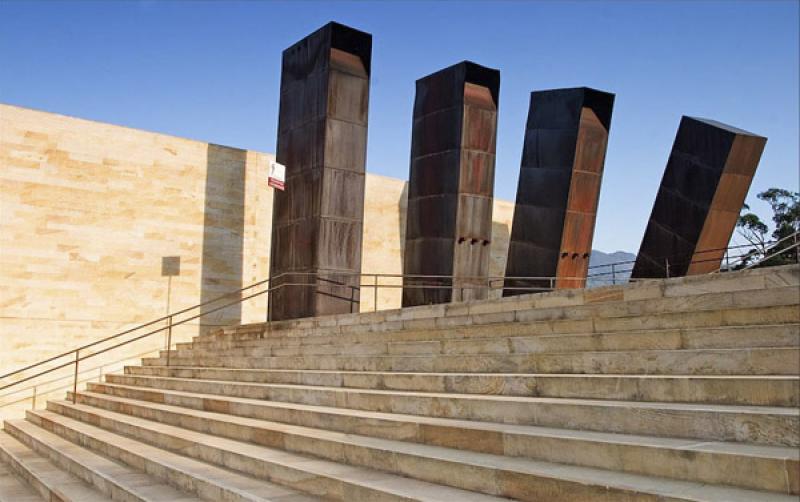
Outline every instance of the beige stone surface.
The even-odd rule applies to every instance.
[[[4,349],[0,354],[0,374],[161,316],[167,311],[196,304],[268,277],[272,192],[266,182],[271,155],[13,106],[0,104],[0,336]],[[407,188],[405,181],[376,175],[366,175],[363,273],[401,274]],[[513,204],[508,201],[495,201],[491,275],[503,275]],[[267,299],[264,295],[205,317],[202,323],[212,326],[264,321]],[[160,334],[147,341],[87,362],[87,369],[118,368],[130,356],[157,349],[164,341]],[[378,309],[398,308],[401,295],[399,278],[382,277],[378,298]],[[170,279],[161,275],[161,259],[170,256],[181,256],[180,275]],[[374,278],[364,277],[362,312],[375,309]],[[198,333],[198,320],[174,330],[175,341],[187,340]]]
[[[34,493],[33,489],[28,485],[24,484],[21,480],[14,476],[5,465],[0,465],[0,500],[11,502],[42,502],[43,499]]]
[[[0,337],[4,350],[0,352],[0,374],[163,315],[168,310],[188,306],[267,275],[271,191],[266,186],[266,175],[271,155],[237,149],[0,104]],[[165,342],[161,334],[84,362],[83,369],[103,371],[128,358],[156,349]],[[263,299],[211,315],[202,322],[213,325],[263,319]],[[180,256],[180,275],[170,278],[161,276],[162,257]],[[174,330],[174,340],[185,340],[198,333],[198,320]],[[21,396],[0,397],[5,402]]]

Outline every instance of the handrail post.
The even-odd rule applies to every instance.
[[[612,283],[612,285],[616,285],[616,280],[615,265],[613,262],[611,265]]]
[[[378,295],[378,276],[376,273],[374,276],[374,311],[377,311]]]
[[[169,367],[170,365],[171,343],[172,331],[173,317],[171,314],[168,319],[167,338],[167,345],[166,366]]]
[[[36,406],[37,392],[37,386],[35,385],[33,386],[32,399],[32,404],[31,409],[34,409],[34,411]]]
[[[76,403],[77,393],[77,386],[79,366],[79,353],[80,349],[76,349],[75,352],[74,373],[73,386],[72,400],[74,405]]]
[[[800,248],[798,248],[798,231],[796,231],[793,238],[794,242],[796,259],[797,262],[800,263]]]
[[[670,278],[670,267],[668,258],[665,258],[665,266],[666,278]]]

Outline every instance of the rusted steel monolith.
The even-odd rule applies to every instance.
[[[490,251],[498,101],[500,75],[498,70],[465,61],[417,80],[413,119],[411,157],[406,234],[405,238],[403,306],[439,303],[487,297],[487,284]],[[440,278],[407,277],[408,275],[445,276]]]
[[[358,311],[361,261],[364,185],[372,35],[337,23],[330,23],[283,51],[279,121],[276,160],[286,166],[286,191],[276,191],[274,200],[270,268],[271,288],[276,288],[269,297],[270,320],[278,320]]]
[[[592,245],[598,201],[614,100],[614,94],[582,87],[532,92],[531,97],[506,269],[504,296],[527,293],[533,288],[567,288],[584,287]]]
[[[733,232],[767,139],[749,132],[711,120],[684,116],[681,121],[632,273],[632,278],[658,278],[700,274],[718,270]]]

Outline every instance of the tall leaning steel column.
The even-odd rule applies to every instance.
[[[330,23],[283,51],[277,151],[277,161],[286,166],[286,189],[275,193],[273,213],[270,265],[270,287],[275,288],[269,299],[270,320],[279,320],[358,311],[362,239],[364,187],[371,46],[371,35],[337,23]]]
[[[590,257],[598,202],[614,99],[613,94],[583,87],[532,92],[531,97],[506,269],[504,296],[523,294],[533,288],[572,288],[584,286]]]
[[[632,278],[660,278],[707,273],[718,270],[734,229],[767,140],[763,137],[712,120],[683,116],[681,121],[632,273]]]
[[[405,277],[404,281],[403,306],[439,303],[487,297],[486,283],[490,253],[498,96],[500,76],[497,70],[465,61],[418,80],[414,105],[410,173],[404,259],[404,273],[408,275],[445,276],[440,278]]]

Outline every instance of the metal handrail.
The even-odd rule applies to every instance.
[[[669,267],[681,266],[719,261],[720,258],[715,257],[700,259],[691,259],[692,256],[722,251],[726,252],[724,259],[728,262],[725,268],[721,267],[710,273],[720,272],[725,269],[730,269],[730,251],[746,248],[752,248],[753,244],[743,244],[719,248],[712,248],[696,251],[686,257],[690,258],[684,261],[666,260],[665,266],[668,273]],[[797,240],[800,232],[796,232],[779,240],[765,241],[764,246],[770,246],[774,252],[763,257],[756,262],[743,268],[750,268],[770,258],[781,254],[795,247],[795,245],[780,249],[774,249],[780,243],[793,238]],[[609,272],[602,272],[594,274],[587,274],[586,280],[603,276],[614,275],[616,266],[634,264],[637,260],[628,260],[604,264],[589,266],[590,270],[594,268],[610,268]],[[752,255],[749,253],[743,253],[732,258],[737,259],[742,259]],[[617,271],[615,272],[631,272],[630,268]]]
[[[26,367],[1,375],[0,376],[1,380],[13,375],[69,355],[78,350],[83,350],[99,344],[125,335],[143,328],[149,326],[165,321],[173,317],[210,304],[225,298],[253,288],[269,282],[269,278],[249,285],[236,291],[230,292],[198,304],[191,306],[137,326],[81,346],[66,352],[32,364]]]
[[[611,272],[577,277],[486,276],[478,277],[460,277],[445,275],[342,272],[285,272],[268,279],[262,280],[203,302],[180,310],[67,351],[0,376],[0,380],[5,379],[68,356],[75,356],[70,360],[1,386],[1,391],[61,369],[74,365],[73,386],[73,400],[77,389],[80,362],[167,330],[166,365],[170,365],[172,329],[207,315],[242,303],[253,298],[276,291],[285,287],[317,287],[319,282],[326,282],[356,290],[374,288],[374,308],[377,309],[378,288],[427,289],[460,289],[462,293],[466,290],[498,289],[492,282],[500,281],[499,288],[520,291],[531,291],[536,292],[549,289],[541,286],[505,286],[506,281],[548,281],[550,289],[554,289],[557,281],[576,281],[585,287],[589,279],[615,273],[614,266],[635,263],[634,259],[614,263],[589,266],[588,270],[611,267]],[[90,353],[81,355],[83,351],[165,321],[166,325]],[[797,232],[791,235],[779,241],[764,243],[775,246],[791,238],[795,238],[795,244],[779,250],[744,268],[750,268],[771,257],[798,247]],[[174,322],[176,317],[221,301],[236,295],[238,299]],[[325,277],[325,273],[334,273],[340,277],[359,277],[359,286],[348,284]],[[752,247],[751,245],[738,245],[721,248],[698,251],[694,255]],[[282,278],[304,277],[313,279],[305,282],[281,282]],[[379,284],[379,278],[404,280],[399,284]],[[241,294],[267,284],[267,289],[246,295]],[[690,264],[719,260],[715,258],[689,261]],[[422,283],[408,283],[408,279],[423,279]],[[373,278],[373,284],[365,284],[364,278]],[[360,304],[360,299],[350,298],[351,303]],[[673,265],[685,265],[687,262],[673,262]],[[451,284],[440,284],[444,279]],[[437,281],[432,284],[423,280]]]
[[[99,370],[100,377],[104,374],[103,369],[112,368],[121,363],[132,360],[154,353],[158,349],[150,349],[143,352],[131,355],[125,356],[123,358],[86,369],[81,369],[80,373],[86,375]],[[64,380],[67,377],[57,377],[50,380],[35,383],[30,386],[0,394],[0,400],[4,399],[19,393],[32,390],[33,399],[35,404],[36,396],[40,394],[39,389]],[[25,397],[9,402],[3,402],[0,407],[12,405],[32,398]],[[43,394],[48,394],[57,390],[68,388],[70,385],[61,384],[63,385],[50,389],[43,390]],[[85,382],[91,380],[92,376],[88,376],[82,380]]]
[[[765,245],[769,244],[771,246],[768,252],[754,262],[743,267],[745,269],[749,269],[754,267],[765,261],[780,255],[792,249],[800,249],[800,231],[797,231],[773,243],[765,243]],[[791,238],[794,242],[794,243],[786,247],[780,249],[776,249],[780,243],[790,240]],[[749,256],[749,254],[742,256],[742,258]],[[797,258],[800,262],[800,253]]]
[[[127,340],[105,348],[82,357],[78,356],[76,360],[81,361],[174,327],[238,304],[258,296],[286,287],[317,286],[315,282],[284,282],[278,285],[250,295],[243,296],[236,300],[231,302],[183,319],[178,322],[173,322],[175,317],[233,296],[271,282],[275,282],[284,277],[295,276],[317,277],[318,281],[333,282],[316,272],[285,272],[270,279],[266,279],[195,305],[177,311],[106,337],[102,338],[5,374],[0,375],[0,379],[4,379],[79,352],[164,321],[168,322],[167,326],[157,328]],[[337,275],[383,278],[424,278],[462,280],[495,280],[500,278],[490,277],[462,277],[437,275],[374,273],[369,274],[359,273],[348,273],[336,271]],[[0,387],[1,390],[75,363],[71,361],[36,374]],[[417,287],[428,288],[437,288],[432,285],[394,285],[384,284],[377,286],[387,288],[400,287],[413,288]],[[527,277],[523,279],[539,280],[554,279],[542,277]],[[465,286],[464,289],[484,288],[484,286]],[[447,289],[452,286],[440,286]],[[369,284],[363,287],[374,287]]]

